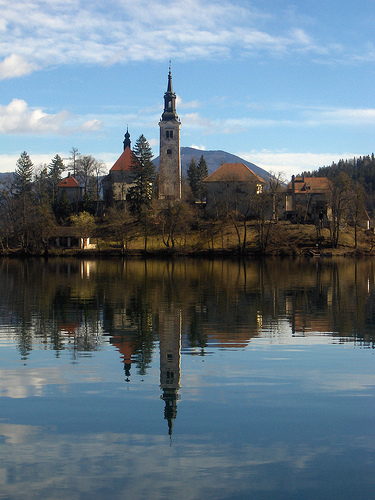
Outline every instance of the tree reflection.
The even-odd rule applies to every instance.
[[[161,323],[166,314],[179,315],[182,342],[193,354],[196,347],[203,356],[209,345],[218,345],[224,348],[241,348],[247,345],[255,335],[270,336],[278,335],[280,322],[287,320],[293,336],[329,333],[345,341],[355,341],[373,347],[375,315],[375,268],[373,259],[338,259],[272,259],[242,263],[229,261],[179,260],[174,262],[142,261],[81,261],[73,259],[37,260],[2,259],[0,263],[0,322],[12,331],[22,360],[28,359],[34,348],[52,349],[58,357],[63,350],[71,351],[73,359],[92,353],[110,340],[122,356],[126,377],[129,381],[131,365],[135,363],[138,375],[146,375],[164,327]]]

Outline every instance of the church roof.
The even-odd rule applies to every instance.
[[[114,164],[110,170],[111,171],[130,171],[133,169],[132,166],[132,157],[133,155],[131,150],[130,147],[126,147],[124,151],[118,159]]]
[[[248,182],[259,183],[263,184],[266,182],[262,179],[243,163],[224,163],[215,171],[206,178],[203,182]]]
[[[70,172],[67,177],[63,179],[58,183],[58,187],[60,188],[75,187],[79,187],[79,183],[72,175],[71,177]]]

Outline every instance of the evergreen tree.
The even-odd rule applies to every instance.
[[[206,195],[206,189],[204,184],[203,181],[208,175],[208,169],[206,161],[203,155],[202,155],[200,159],[197,167],[198,177],[198,199],[199,201],[203,201],[205,199]]]
[[[13,187],[17,195],[23,195],[31,192],[32,183],[33,177],[33,170],[34,166],[29,156],[25,150],[20,156],[16,164],[16,169],[14,174]]]
[[[59,199],[56,204],[54,209],[56,217],[57,217],[60,222],[64,223],[68,219],[71,214],[73,210],[71,204],[65,191],[63,190]]]
[[[208,175],[208,169],[206,161],[203,155],[202,155],[198,163],[198,165],[193,157],[188,166],[187,173],[189,184],[195,200],[203,201],[206,195],[206,190],[203,181]]]
[[[65,171],[65,166],[61,157],[57,153],[54,158],[53,158],[48,166],[48,176],[50,180],[51,184],[52,200],[52,204],[55,205],[57,198],[57,185],[61,180],[62,176],[61,174]]]
[[[137,140],[133,149],[132,164],[132,168],[135,174],[134,186],[129,191],[131,203],[131,209],[133,213],[141,213],[143,208],[149,208],[151,204],[151,201],[154,196],[155,171],[155,167],[152,161],[153,154],[150,146],[143,133]]]
[[[198,176],[198,170],[197,163],[195,159],[196,158],[192,158],[188,165],[187,171],[187,175],[190,188],[193,194],[193,195],[195,199],[197,194]]]
[[[57,184],[61,181],[62,175],[60,175],[64,172],[65,166],[61,157],[60,157],[57,153],[53,159],[52,159],[50,164],[48,166],[48,173],[49,177],[55,186]]]

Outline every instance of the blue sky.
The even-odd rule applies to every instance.
[[[0,172],[13,171],[20,153],[26,149],[36,166],[50,162],[56,153],[67,159],[73,146],[82,154],[91,154],[110,167],[122,152],[122,141],[128,125],[133,145],[142,132],[151,144],[155,157],[159,154],[159,126],[170,59],[172,63],[173,85],[178,98],[177,111],[181,121],[181,146],[194,146],[203,150],[220,149],[239,155],[267,170],[284,173],[287,178],[292,174],[330,164],[333,160],[374,153],[375,123],[375,3],[371,0],[308,0],[292,3],[281,0],[109,0],[86,1],[72,0],[0,0]]]

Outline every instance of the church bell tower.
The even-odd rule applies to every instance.
[[[181,169],[180,146],[180,129],[181,123],[176,112],[176,95],[173,91],[172,82],[171,66],[169,69],[167,90],[164,96],[164,110],[159,123],[160,131],[159,179],[159,199],[172,200],[177,200],[181,199]]]

